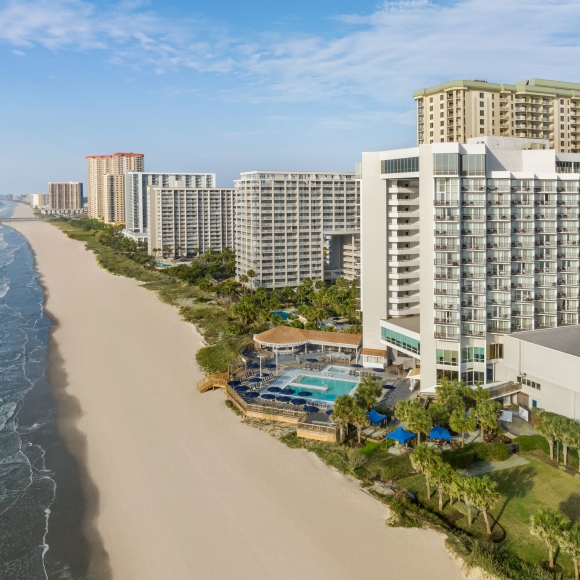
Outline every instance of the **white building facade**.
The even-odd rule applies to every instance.
[[[192,256],[210,250],[221,251],[226,248],[234,249],[234,190],[213,188],[192,189],[151,185],[147,189],[147,238],[150,255],[167,254],[171,256]]]
[[[470,138],[467,144],[443,143],[377,153],[364,153],[362,169],[361,235],[363,342],[365,349],[385,349],[389,360],[402,358],[412,362],[409,366],[420,365],[421,389],[433,387],[444,377],[489,385],[513,379],[504,362],[504,340],[513,332],[578,325],[580,155],[550,150],[548,141],[493,137]]]
[[[243,173],[236,183],[236,272],[238,277],[253,271],[255,275],[251,282],[255,287],[280,288],[286,286],[297,287],[306,277],[315,280],[329,280],[358,270],[358,265],[354,263],[360,225],[359,213],[360,185],[354,173],[306,173],[275,171],[252,171]],[[324,249],[326,237],[331,251]]]
[[[159,186],[163,188],[192,189],[198,189],[215,188],[216,180],[216,175],[212,173],[155,173],[139,171],[126,171],[123,177],[124,202],[125,214],[125,228],[124,233],[136,241],[146,241],[148,236],[147,227],[148,222],[147,209],[147,190],[149,186]]]

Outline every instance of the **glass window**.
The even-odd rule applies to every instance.
[[[458,366],[458,351],[441,349],[437,349],[437,364],[445,365]]]
[[[386,160],[382,161],[382,174],[398,173],[419,172],[419,157],[412,157],[410,158],[406,158]]]
[[[458,175],[459,165],[459,155],[453,153],[449,154],[445,153],[441,154],[435,153],[434,156],[434,175]]]
[[[468,154],[466,155],[461,155],[461,174],[464,176],[485,176],[485,155],[479,154]]]

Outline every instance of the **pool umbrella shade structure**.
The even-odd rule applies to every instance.
[[[319,407],[318,407],[311,405],[305,405],[303,408],[305,412],[312,413],[317,412],[320,410]]]
[[[242,382],[238,380],[232,380],[227,383],[228,385],[234,387],[242,384]]]
[[[268,388],[267,387],[267,391],[273,393],[279,393],[283,390],[279,387],[273,386]]]
[[[249,379],[248,382],[253,383],[258,383],[262,381],[262,379],[258,377],[253,377]]]
[[[407,431],[404,428],[400,427],[394,431],[386,436],[387,440],[391,439],[396,441],[402,444],[406,444],[409,440],[415,438],[417,435]]]
[[[288,387],[286,387],[280,392],[285,395],[294,395],[296,392],[297,391],[293,389]]]
[[[291,401],[291,398],[287,396],[283,395],[276,397],[276,400],[279,402],[283,403],[287,403]]]
[[[314,363],[318,362],[318,359],[313,358],[309,358],[305,360],[307,361],[305,362]]]
[[[245,392],[249,390],[249,387],[244,385],[239,385],[235,387],[234,386],[235,391],[240,393]]]
[[[308,397],[312,396],[313,393],[309,391],[301,391],[296,394],[300,397]]]
[[[386,390],[396,390],[396,387],[393,385],[383,385],[382,388]]]
[[[356,368],[363,368],[363,365],[356,363],[354,363],[350,365],[351,367]]]
[[[371,409],[371,411],[367,413],[367,416],[373,425],[377,425],[384,421],[387,417],[386,416],[379,413],[374,409]]]
[[[251,392],[244,395],[247,398],[255,398],[259,397],[259,393],[255,392]]]
[[[326,412],[327,415],[332,415],[333,411],[333,409],[328,409]]]
[[[250,369],[259,369],[260,367],[259,363],[250,363],[247,368]]]
[[[306,404],[308,402],[304,399],[300,398],[293,398],[291,402],[295,405],[298,406],[302,406]]]
[[[440,425],[437,425],[433,428],[432,428],[429,434],[429,438],[432,440],[439,439],[443,439],[451,442],[451,436],[448,430]]]
[[[378,367],[376,368],[372,368],[373,371],[377,373],[383,373],[384,371],[384,369],[382,368],[378,368]]]
[[[268,363],[264,365],[264,368],[273,369],[274,369],[276,368],[276,364],[272,363]]]
[[[260,398],[267,400],[273,400],[276,398],[274,394],[266,393],[259,396],[262,397]]]

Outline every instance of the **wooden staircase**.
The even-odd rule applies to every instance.
[[[216,373],[218,374],[209,375],[197,383],[197,390],[201,393],[217,388],[221,388],[225,389],[227,385],[228,379],[228,373]]]

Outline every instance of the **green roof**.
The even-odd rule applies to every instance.
[[[454,80],[431,87],[418,90],[414,92],[413,97],[426,96],[448,90],[459,88],[501,92],[503,91],[514,92],[537,93],[570,97],[580,97],[580,84],[558,81],[554,81],[534,78],[526,81],[517,82],[514,84],[507,84],[489,83],[484,81],[468,80]]]

